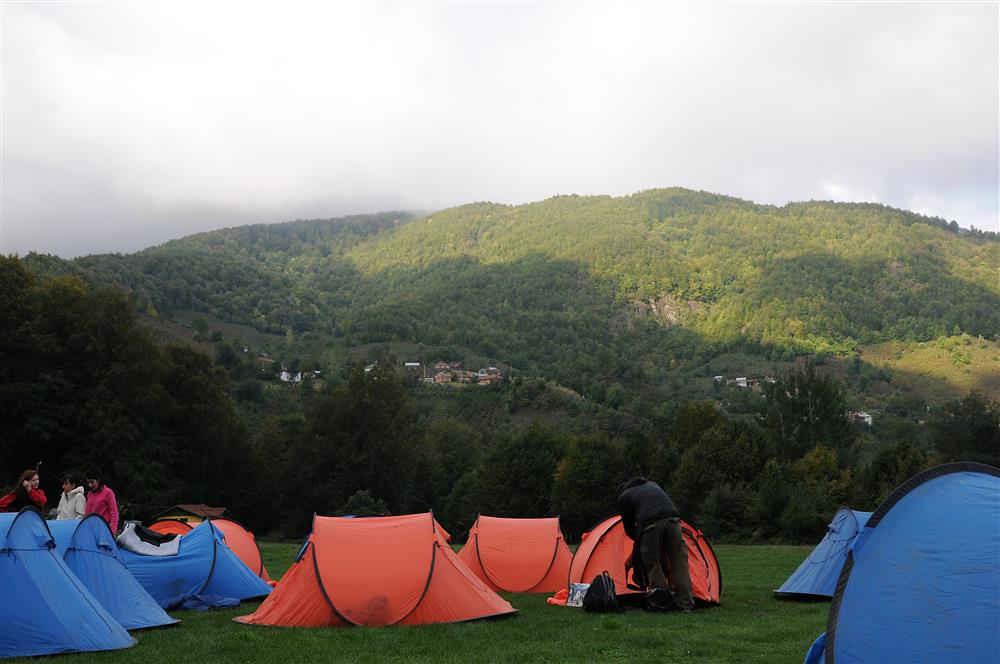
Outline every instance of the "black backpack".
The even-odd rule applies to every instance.
[[[586,612],[606,613],[611,612],[620,612],[624,611],[618,600],[614,582],[606,570],[593,579],[582,600],[583,607]]]

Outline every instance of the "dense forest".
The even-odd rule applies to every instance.
[[[774,207],[701,192],[669,188],[619,198],[563,196],[520,207],[478,203],[419,217],[405,212],[243,227],[190,236],[130,255],[90,256],[69,261],[37,254],[3,259],[4,330],[0,362],[0,469],[6,478],[42,459],[50,473],[101,466],[135,518],[178,502],[224,503],[259,531],[301,536],[312,513],[435,511],[446,527],[460,534],[479,513],[535,517],[559,512],[571,540],[612,509],[614,486],[635,472],[662,481],[688,516],[715,538],[798,541],[815,538],[838,503],[869,509],[901,480],[932,463],[953,458],[1000,464],[1000,407],[995,401],[1000,373],[1000,245],[995,234],[962,231],[952,224],[881,206],[815,202]],[[499,366],[504,379],[487,387],[433,386],[400,367],[405,360],[427,365],[442,359],[468,367]],[[276,378],[282,368],[307,376],[294,384]],[[874,425],[851,416],[862,408],[874,416]],[[735,376],[750,377],[754,387],[732,385]]]

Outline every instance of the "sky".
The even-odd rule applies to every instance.
[[[564,194],[620,196],[656,187],[682,186],[778,205],[801,200],[875,201],[995,232],[1000,230],[1000,3],[367,2],[56,2],[0,0],[0,254],[52,253],[68,258],[92,253],[131,252],[206,229],[404,209],[431,211],[477,201],[520,204]]]

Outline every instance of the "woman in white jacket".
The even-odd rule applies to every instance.
[[[57,519],[82,519],[86,511],[86,499],[84,495],[84,488],[77,482],[75,477],[65,477],[63,484],[63,492],[60,498],[57,510]]]

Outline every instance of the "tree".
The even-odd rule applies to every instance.
[[[851,486],[852,499],[850,504],[858,509],[872,511],[897,487],[911,477],[934,464],[927,454],[909,442],[899,442],[878,451],[871,461],[865,464],[854,474]]]
[[[532,518],[549,516],[551,512],[550,502],[553,480],[557,465],[568,444],[567,437],[534,424],[528,431],[513,438],[496,444],[486,455],[482,463],[479,478],[480,483],[475,489],[480,512],[491,516]]]
[[[931,442],[943,461],[973,461],[1000,467],[1000,404],[976,392],[972,392],[960,401],[950,402],[932,414],[928,426],[931,432]]]
[[[847,407],[839,382],[829,375],[817,373],[813,362],[808,362],[802,369],[790,371],[772,383],[764,383],[764,403],[758,419],[770,431],[776,443],[774,453],[776,457],[788,460],[797,459],[816,445],[823,445],[848,454],[854,439],[854,432],[847,415]]]
[[[598,521],[615,510],[616,488],[626,477],[621,451],[604,435],[592,434],[571,441],[566,452],[556,469],[551,498],[552,512],[560,515],[561,525],[565,537],[571,541],[577,541],[582,533]]]

